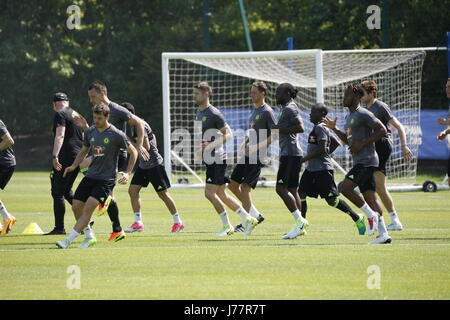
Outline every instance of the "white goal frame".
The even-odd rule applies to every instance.
[[[324,89],[323,56],[324,53],[373,53],[415,51],[426,51],[447,50],[447,47],[419,47],[417,48],[379,49],[341,50],[334,50],[324,51],[320,49],[300,50],[274,51],[238,52],[205,52],[201,53],[197,52],[164,52],[161,57],[162,61],[162,81],[163,103],[163,127],[164,149],[164,166],[169,177],[172,181],[172,158],[178,158],[178,156],[171,151],[171,120],[170,107],[171,103],[170,98],[169,65],[169,60],[174,59],[216,58],[220,58],[224,59],[231,58],[256,58],[269,56],[272,57],[297,57],[300,55],[314,55],[315,59],[315,67],[316,103],[324,103]],[[195,175],[200,184],[195,184],[196,187],[202,186],[203,182],[199,177]],[[334,162],[338,169],[345,172],[336,162]],[[182,163],[188,170],[192,172],[188,166]],[[407,190],[412,190],[411,187]],[[265,185],[271,185],[266,183]]]

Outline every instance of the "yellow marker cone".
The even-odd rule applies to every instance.
[[[44,233],[38,225],[37,223],[30,223],[25,229],[22,233],[22,234],[27,235],[40,235]]]

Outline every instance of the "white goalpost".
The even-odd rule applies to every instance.
[[[306,152],[308,132],[313,128],[308,116],[310,108],[317,102],[323,102],[331,110],[330,117],[338,116],[338,126],[342,128],[346,112],[342,106],[343,91],[346,85],[352,83],[359,83],[367,79],[375,79],[379,88],[379,99],[389,104],[394,114],[406,128],[407,140],[415,159],[407,162],[402,158],[400,142],[397,132],[393,130],[394,151],[388,164],[388,177],[396,179],[414,179],[416,175],[418,150],[421,141],[420,118],[420,101],[422,68],[427,50],[436,50],[436,48],[410,48],[406,49],[354,50],[339,51],[305,50],[254,52],[204,53],[162,53],[162,67],[164,150],[165,168],[175,187],[198,187],[203,185],[204,165],[193,161],[193,140],[196,106],[193,101],[193,86],[199,81],[207,81],[213,88],[211,103],[222,111],[235,136],[232,141],[227,142],[225,147],[230,163],[237,163],[237,147],[245,136],[248,125],[248,118],[253,108],[249,93],[251,85],[254,81],[265,81],[270,89],[265,101],[274,108],[277,117],[279,112],[275,99],[275,90],[278,84],[285,82],[292,83],[299,91],[296,101],[300,109],[305,127],[305,133],[299,135],[300,145]],[[278,167],[278,142],[269,147],[269,160],[262,172],[261,185],[273,185]],[[332,156],[339,171],[346,172],[352,165],[348,148],[340,146]],[[234,165],[229,164],[230,173]]]

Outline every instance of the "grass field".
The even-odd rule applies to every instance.
[[[253,194],[256,205],[267,219],[248,237],[238,233],[224,239],[213,236],[220,227],[220,220],[203,197],[202,189],[171,190],[187,229],[181,234],[170,234],[172,219],[151,188],[142,194],[146,232],[128,235],[126,239],[116,243],[107,242],[110,230],[108,215],[95,218],[95,230],[98,242],[95,247],[87,249],[75,249],[83,237],[78,238],[71,250],[56,250],[55,242],[64,236],[25,236],[20,234],[30,222],[36,222],[46,233],[54,226],[48,172],[17,172],[5,191],[1,192],[1,199],[18,221],[10,235],[0,237],[0,300],[9,299],[450,299],[450,192],[442,191],[435,193],[393,193],[405,230],[391,233],[394,242],[390,245],[368,246],[371,237],[359,235],[350,217],[327,206],[322,200],[310,200],[308,216],[310,223],[307,236],[291,240],[282,240],[281,236],[291,228],[293,220],[272,188],[259,188]],[[132,223],[133,217],[125,186],[117,186],[116,191],[123,228]],[[81,289],[67,289],[67,281],[72,275],[67,272],[70,265],[79,266],[81,274]],[[369,289],[366,282],[374,276],[367,271],[370,266],[378,266],[381,280],[379,289]],[[66,230],[70,231],[74,223],[72,211],[67,207]],[[231,219],[235,225],[240,220],[237,214],[231,213]]]

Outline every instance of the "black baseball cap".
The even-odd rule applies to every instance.
[[[53,97],[53,101],[55,102],[60,101],[69,101],[69,99],[65,93],[59,92],[57,93],[55,93]]]

